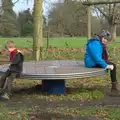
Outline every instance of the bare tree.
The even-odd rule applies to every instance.
[[[83,3],[83,4],[88,6],[92,5],[96,5],[94,7],[103,15],[108,22],[110,27],[109,28],[112,34],[112,40],[113,42],[116,38],[116,27],[119,23],[120,25],[120,3],[119,5],[120,1],[120,0],[113,0],[109,1],[105,0],[107,1],[103,0],[105,1],[101,0],[102,1],[98,0],[88,0]],[[103,4],[103,6],[101,5],[99,4]]]
[[[109,24],[109,30],[111,31],[112,35],[112,40],[113,42],[116,38],[116,27],[119,23],[120,25],[120,6],[115,3],[114,4],[110,4],[102,7],[102,8],[99,6],[95,6],[95,8],[97,8],[104,17],[105,17]]]
[[[48,26],[53,34],[55,35],[62,36],[84,36],[88,33],[86,32],[87,30],[87,13],[86,15],[87,10],[81,3],[81,2],[69,0],[62,3],[55,6],[57,7],[55,7],[50,11],[49,15],[48,19],[49,18]]]

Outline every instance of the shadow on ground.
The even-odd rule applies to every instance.
[[[81,92],[85,90],[93,91],[97,89],[101,90],[102,91],[103,89],[104,94],[105,94],[103,99],[101,100],[82,101],[78,100],[73,101],[69,100],[70,101],[62,100],[47,101],[44,99],[30,99],[28,100],[21,98],[20,97],[25,94],[23,93],[30,95],[38,94],[38,95],[42,94],[44,96],[49,96],[45,93],[41,93],[41,85],[36,85],[36,86],[29,88],[14,89],[13,93],[14,94],[18,95],[16,99],[14,96],[14,95],[13,96],[13,97],[9,102],[8,100],[8,105],[11,106],[14,104],[17,105],[21,104],[25,104],[26,108],[28,105],[28,107],[34,105],[32,106],[36,105],[40,105],[41,107],[41,108],[45,109],[47,107],[52,107],[54,108],[58,106],[58,104],[61,104],[68,107],[68,108],[71,107],[73,108],[78,107],[96,106],[120,106],[120,97],[112,97],[108,95],[108,94],[110,90],[109,88],[105,88],[98,86],[97,86],[90,88],[67,88],[67,94],[72,94],[77,92]],[[16,104],[17,100],[18,101],[20,100],[22,101],[18,103],[20,104]]]
[[[42,85],[35,85],[37,86],[33,86],[28,88],[29,87],[20,88],[16,88],[12,91],[16,94],[21,94],[25,93],[30,94],[35,94],[33,93],[38,94],[49,95],[47,94],[42,92]],[[78,92],[84,92],[86,90],[92,91],[97,90],[103,91],[104,89],[104,87],[102,86],[96,86],[98,85],[91,87],[85,87],[82,85],[78,87],[67,87],[66,90],[66,94],[70,94]]]

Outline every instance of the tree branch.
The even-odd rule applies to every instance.
[[[113,25],[115,22],[115,18],[116,12],[115,14],[116,10],[116,4],[113,5],[112,17],[112,21]]]
[[[99,17],[100,18],[98,11],[98,9],[93,10],[96,12],[98,18]]]
[[[111,4],[109,4],[109,18],[111,14]]]
[[[83,2],[83,5],[89,5],[87,6],[94,5],[105,4],[109,4],[120,3],[120,0],[114,0],[112,1],[99,1],[93,2],[87,1]]]
[[[13,3],[13,7],[18,1],[20,0],[17,0]]]
[[[12,2],[12,6],[13,6],[20,0],[16,0],[13,4]],[[5,5],[3,7],[3,2],[2,5],[0,8],[5,7],[7,7],[11,4]]]
[[[97,8],[102,15],[108,20],[109,20],[109,16],[104,13],[99,7],[95,6],[95,8]]]

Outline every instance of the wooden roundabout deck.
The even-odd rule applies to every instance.
[[[65,80],[67,79],[72,80],[70,79],[81,78],[90,77],[95,76],[104,75],[106,74],[106,70],[101,68],[86,68],[84,67],[84,63],[83,61],[67,60],[50,60],[48,61],[44,61],[34,62],[36,61],[28,62],[24,62],[23,67],[23,71],[20,76],[21,79],[31,79],[42,80],[42,91],[46,92],[50,94],[61,94],[65,93]],[[0,65],[0,72],[1,74],[7,70],[9,66],[9,64],[3,64],[5,65]]]

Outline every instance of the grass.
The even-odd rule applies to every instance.
[[[95,85],[99,82],[101,85],[103,81],[102,76],[101,78],[97,77],[95,77],[96,81],[92,80],[94,79],[88,78],[88,80],[84,79],[81,79],[81,81],[78,79],[77,79],[70,81],[66,81],[66,85],[69,92],[69,94],[57,96],[53,95],[46,96],[45,94],[45,96],[41,94],[39,94],[33,91],[33,94],[28,94],[24,92],[25,90],[27,93],[27,90],[26,89],[21,92],[22,96],[20,97],[31,99],[33,100],[34,99],[38,100],[36,99],[43,99],[47,101],[58,101],[60,100],[69,101],[67,100],[74,101],[78,100],[83,101],[98,100],[99,98],[99,100],[104,98],[104,92],[102,88],[101,88],[102,86],[106,86],[108,81],[104,82],[104,83],[100,88],[100,86],[95,87]],[[28,91],[32,89],[30,89],[29,88],[32,88],[34,86],[41,84],[41,81],[37,80],[36,82],[36,80],[32,81],[28,80],[18,80],[16,81],[15,81],[13,85],[14,85],[14,88],[24,88],[28,88],[28,90]],[[18,97],[16,93],[16,98],[19,98],[19,94]],[[92,85],[90,87],[90,85],[92,81]],[[33,90],[35,90],[38,88],[34,88]],[[38,87],[39,89],[39,86],[37,86]]]
[[[49,41],[49,45],[53,47],[62,48],[66,48],[68,44],[69,49],[70,48],[84,48],[86,43],[87,39],[86,37],[82,37],[78,38],[50,38]],[[32,44],[33,44],[32,38],[0,38],[0,43],[1,47],[4,47],[5,42],[8,40],[13,40],[15,42],[16,46],[16,47],[21,48],[32,48]],[[114,46],[118,47],[120,44],[119,42],[114,42],[116,43],[110,44],[110,47],[116,47]],[[47,41],[48,40],[44,39],[43,40],[44,47],[46,47]],[[118,38],[115,40],[120,41],[120,37],[116,37]]]
[[[52,111],[53,112],[58,111],[58,107],[59,108],[59,112],[62,111],[61,113],[66,111],[66,114],[71,113],[69,114],[74,114],[75,111],[79,112],[78,111],[81,109],[77,109],[67,108],[67,111],[66,110],[66,106],[62,105],[65,102],[63,101],[80,101],[82,102],[94,100],[103,99],[104,95],[103,90],[99,88],[98,89],[88,90],[85,86],[82,88],[77,89],[74,91],[72,90],[69,94],[65,95],[58,96],[54,95],[41,95],[43,94],[33,92],[28,94],[27,91],[24,90],[14,94],[13,98],[8,102],[0,102],[0,120],[30,120],[30,116],[28,114],[39,109],[45,110],[45,109],[50,112]],[[20,80],[18,80],[14,82],[14,88],[24,88],[28,87],[28,89],[35,85],[40,84],[40,82],[38,81]],[[67,81],[67,87],[70,87],[75,88],[78,86],[80,86],[81,82],[78,81],[80,80],[76,80],[72,81]],[[45,105],[43,107],[43,101],[44,101],[48,104],[53,104],[53,107],[50,108]],[[87,85],[88,82],[84,79],[83,78],[84,85],[88,86]],[[56,107],[56,102],[61,102],[57,104],[57,106]],[[61,110],[63,106],[64,108],[65,109]],[[88,112],[88,114],[91,114],[89,111]],[[68,103],[71,104],[70,102]],[[90,83],[90,80],[89,81]],[[91,109],[92,111],[92,108]],[[69,112],[68,110],[69,109]]]
[[[51,113],[57,113],[74,116],[74,118],[78,116],[96,116],[105,120],[119,120],[120,115],[119,114],[120,107],[116,108],[115,109],[114,105],[110,107],[108,106],[102,106],[96,105],[90,106],[88,105],[83,107],[81,106],[80,108],[80,104],[82,105],[83,103],[88,102],[88,103],[92,101],[93,100],[103,100],[104,98],[104,93],[103,88],[108,85],[109,81],[107,77],[106,80],[106,81],[101,77],[94,77],[96,78],[78,79],[70,81],[69,80],[66,82],[66,86],[70,89],[70,93],[66,95],[57,96],[55,95],[43,95],[37,92],[31,92],[28,90],[29,91],[29,95],[26,90],[20,91],[16,93],[14,93],[14,95],[10,101],[6,102],[0,102],[0,120],[30,120],[30,118],[29,114],[31,114],[33,112],[40,111],[40,110]],[[28,89],[33,87],[33,86],[37,85],[41,83],[40,81],[20,80],[18,80],[14,82],[14,88],[19,88],[23,89],[27,87]],[[54,119],[57,120],[62,120],[60,119]],[[73,105],[73,107],[69,107],[72,105]]]
[[[0,109],[0,120],[29,120],[28,114],[31,110],[31,108],[27,109],[29,108],[19,107],[21,108],[11,108],[5,107],[4,104],[3,106],[1,102]]]
[[[104,108],[99,107],[95,107],[81,108],[77,107],[79,108],[73,108],[69,109],[64,107],[59,107],[55,109],[52,109],[52,111],[49,107],[48,111],[58,113],[63,113],[63,111],[66,111],[65,114],[70,114],[70,115],[72,114],[74,116],[80,116],[78,115],[83,116],[95,116],[101,118],[103,118],[105,120],[120,120],[120,113],[119,115],[120,108],[102,107]]]
[[[66,42],[68,44],[70,48],[78,48],[83,47],[83,41],[85,45],[86,39],[87,38],[82,37],[84,38],[50,38],[49,43],[49,45],[53,47],[64,48],[66,46]],[[4,45],[7,40],[12,40],[16,43],[16,47],[21,48],[32,48],[32,44],[33,44],[32,38],[0,38],[0,45],[3,46],[4,46]],[[44,43],[43,41],[44,46],[45,48],[47,43],[46,39],[43,39]],[[82,45],[81,43],[82,40]]]
[[[18,88],[23,89],[14,94],[11,100],[3,102],[0,102],[0,120],[30,120],[29,112],[30,113],[39,109],[40,109],[44,110],[48,112],[66,114],[70,114],[74,116],[97,116],[104,119],[105,120],[120,120],[119,112],[120,108],[116,108],[113,106],[109,107],[105,106],[89,106],[89,105],[83,108],[75,104],[74,105],[74,107],[68,107],[72,104],[77,102],[80,106],[81,103],[96,101],[99,101],[104,99],[104,87],[110,87],[110,80],[108,76],[103,78],[101,77],[96,77],[84,79],[77,79],[69,81],[70,80],[66,81],[66,86],[68,87],[69,93],[70,94],[58,96],[54,95],[43,95],[40,93],[36,91],[29,91],[33,86],[37,85],[42,83],[39,81],[22,80],[18,80],[14,82],[14,88]],[[83,37],[84,38],[50,38],[50,46],[54,47],[63,48],[68,48],[66,47],[73,48],[84,48],[87,39]],[[74,53],[70,52],[59,52],[57,53],[48,53],[50,54],[44,53],[45,60],[46,59],[79,59],[77,60],[83,59],[83,53],[79,52]],[[32,46],[32,39],[30,38],[0,38],[0,43],[1,47],[3,47],[6,41],[10,39],[14,40],[18,48],[26,48],[24,47],[31,48]],[[116,43],[109,44],[110,48],[119,47],[120,43],[116,41]],[[119,51],[116,56],[117,56],[116,63],[119,59]],[[28,55],[26,59],[30,60],[32,56]],[[120,64],[118,64],[118,71],[119,71],[120,71]],[[44,40],[44,48],[46,45],[46,40]],[[119,72],[117,73],[118,79],[119,77]],[[119,37],[117,37],[117,40],[120,40]]]
[[[51,113],[58,113],[68,115],[72,115],[74,118],[78,116],[95,116],[103,119],[104,120],[120,120],[120,113],[119,115],[120,108],[112,107],[101,107],[99,106],[82,108],[78,107],[74,108],[70,108],[62,106],[59,106],[55,108],[50,109],[52,108],[47,108],[47,111]],[[30,120],[29,113],[30,113],[36,109],[36,107],[30,108],[25,108],[23,107],[11,109],[12,108],[8,108],[2,105],[0,105],[0,120]],[[57,120],[62,120],[60,119],[54,119]],[[42,118],[40,119],[42,120]],[[77,120],[76,118],[75,120]]]
[[[47,112],[53,113],[57,113],[74,116],[74,118],[78,116],[96,116],[105,120],[119,120],[119,112],[120,108],[115,108],[114,105],[110,107],[106,106],[92,106],[80,107],[79,105],[85,102],[90,102],[93,100],[100,100],[104,99],[104,93],[103,88],[108,85],[109,85],[109,80],[110,79],[106,78],[106,82],[103,77],[94,77],[96,78],[78,79],[70,81],[66,81],[66,86],[70,89],[69,94],[65,95],[58,96],[54,95],[43,95],[39,93],[34,91],[30,92],[29,89],[41,83],[40,81],[20,80],[15,81],[13,85],[15,89],[16,88],[19,88],[24,89],[14,94],[11,100],[4,102],[0,102],[0,120],[30,120],[30,118],[29,114],[41,110]],[[69,105],[73,105],[75,107],[70,107]],[[60,119],[54,119],[57,120],[62,120]]]

